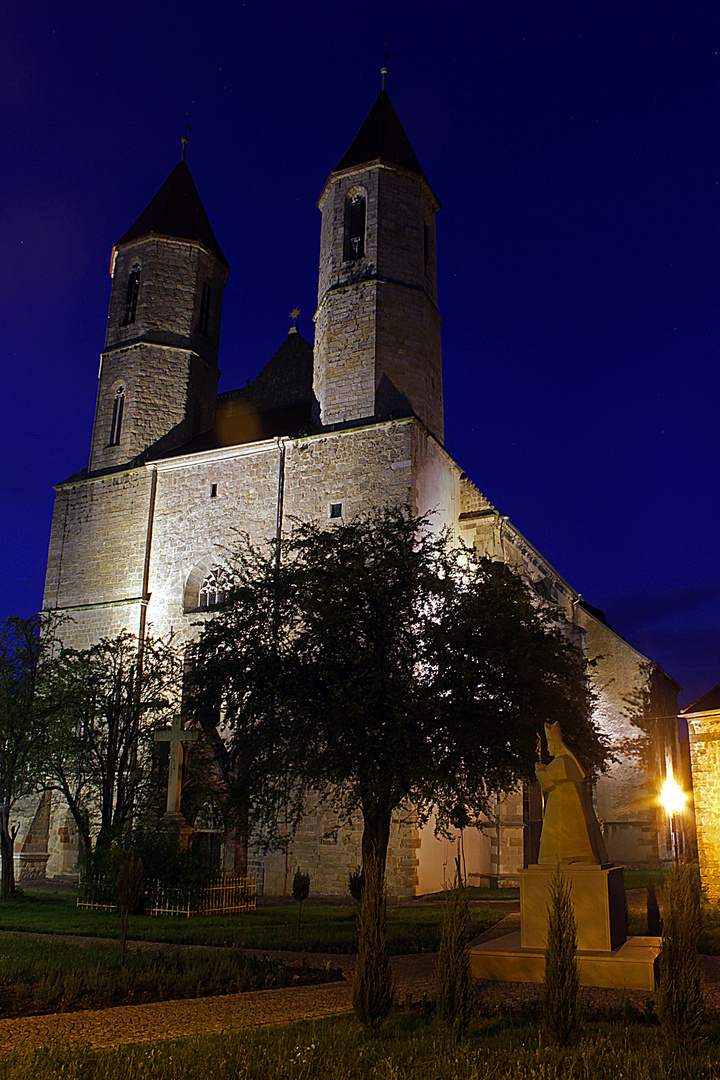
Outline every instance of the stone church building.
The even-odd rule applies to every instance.
[[[142,636],[149,631],[187,644],[198,632],[199,613],[211,610],[223,593],[224,556],[238,529],[263,542],[298,518],[332,522],[381,504],[409,504],[418,515],[433,510],[435,526],[516,569],[538,593],[556,603],[582,639],[598,692],[597,717],[619,755],[611,773],[598,781],[594,795],[611,859],[635,866],[654,865],[668,855],[656,796],[666,753],[675,751],[678,684],[625,641],[502,515],[444,449],[443,386],[437,293],[436,218],[440,205],[384,89],[321,191],[320,269],[314,347],[294,328],[255,379],[241,390],[218,393],[218,353],[223,292],[230,269],[183,160],[113,249],[111,297],[88,467],[57,485],[43,609],[71,616],[66,642],[79,648],[125,629]],[[510,882],[536,856],[540,814],[536,792],[519,790],[500,800],[484,829],[465,829],[463,843],[470,884]],[[435,838],[432,821],[420,829],[409,808],[394,821],[387,866],[390,895],[407,896],[438,890],[453,874],[456,841]],[[288,864],[310,871],[313,893],[347,894],[348,871],[360,861],[360,825],[333,831],[334,820],[320,809],[308,814],[294,841]],[[27,814],[17,838],[18,875],[68,873],[76,863],[74,828],[65,808],[47,792],[36,812]],[[267,893],[282,892],[286,882],[284,857],[256,854],[253,865]],[[642,734],[637,715],[652,729],[658,763],[642,770],[637,752]],[[232,838],[219,836],[220,859],[233,867]]]

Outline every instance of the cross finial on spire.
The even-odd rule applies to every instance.
[[[382,91],[384,92],[386,88],[386,80],[388,72],[388,68],[387,66],[389,59],[386,46],[385,45],[383,67],[381,68],[382,82]]]
[[[186,114],[185,127],[184,133],[181,139],[182,148],[181,157],[181,161],[184,162],[185,158],[186,149],[188,141],[188,132],[192,130],[189,124],[188,119],[189,114]]]

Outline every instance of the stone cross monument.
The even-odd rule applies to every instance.
[[[197,731],[184,729],[182,725],[182,718],[178,712],[174,717],[170,728],[155,731],[154,736],[155,743],[170,742],[170,754],[166,813],[173,814],[176,818],[181,818],[180,809],[182,782],[182,766],[185,754],[184,744],[195,742],[197,738]]]

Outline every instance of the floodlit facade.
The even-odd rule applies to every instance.
[[[223,595],[225,555],[239,529],[260,542],[276,536],[292,519],[345,520],[370,506],[406,503],[484,554],[511,564],[539,594],[553,601],[573,625],[589,660],[601,657],[591,673],[598,690],[598,718],[620,755],[610,775],[599,780],[594,796],[611,858],[641,867],[668,857],[656,799],[657,775],[634,754],[643,738],[634,716],[674,717],[678,686],[651,661],[634,650],[555,570],[482,493],[444,448],[443,387],[437,295],[436,216],[440,205],[384,89],[322,191],[319,284],[314,347],[293,327],[273,357],[244,389],[218,394],[218,352],[223,293],[229,269],[185,162],[178,164],[140,217],[114,246],[108,327],[101,367],[89,467],[57,485],[43,608],[73,617],[65,639],[78,648],[126,629],[136,634],[174,635],[181,645],[190,641]],[[288,865],[308,870],[315,893],[347,894],[348,872],[360,862],[360,822],[336,830],[334,818],[319,807],[301,824],[290,855],[253,853],[252,868],[270,894],[286,890]],[[500,801],[484,829],[466,829],[462,844],[470,883],[510,882],[536,857],[541,807],[536,792],[519,790]],[[457,841],[435,838],[431,823],[421,829],[409,808],[394,820],[388,858],[389,894],[404,897],[439,890],[453,876]],[[74,827],[66,808],[48,793],[39,807],[26,806],[17,845],[19,876],[67,873],[76,863]],[[211,850],[226,869],[234,866],[233,836],[218,833]],[[644,723],[659,747],[675,739],[672,722]]]

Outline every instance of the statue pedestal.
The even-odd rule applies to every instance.
[[[577,955],[580,971],[580,982],[582,986],[653,991],[655,987],[655,962],[661,948],[661,937],[631,937],[619,948],[608,952],[578,951]],[[470,953],[471,970],[474,978],[493,981],[535,983],[540,984],[544,981],[545,961],[545,948],[522,948],[520,942],[520,933],[515,932],[471,948]]]
[[[611,864],[601,866],[583,865],[561,866],[562,873],[571,886],[571,895],[577,929],[579,951],[611,951],[620,947],[626,940],[624,883],[622,867]],[[547,910],[550,899],[550,883],[555,871],[553,867],[534,865],[520,872],[521,942],[522,948],[545,948],[547,929]]]
[[[661,939],[656,937],[635,937],[626,939],[623,867],[607,865],[570,865],[561,868],[570,885],[578,936],[578,958],[582,986],[654,990],[656,961],[661,947]],[[552,867],[536,865],[521,871],[520,931],[474,946],[470,951],[471,970],[475,978],[500,981],[542,983],[544,976],[550,882],[555,871]]]

